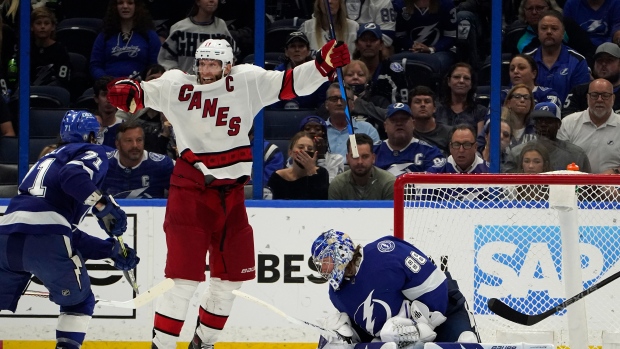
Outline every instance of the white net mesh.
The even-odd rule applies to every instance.
[[[505,320],[493,314],[487,307],[488,298],[498,298],[513,308],[527,314],[539,314],[555,306],[612,274],[620,271],[617,261],[620,259],[620,213],[618,209],[620,197],[620,176],[568,175],[540,175],[536,176],[516,175],[412,175],[398,178],[395,193],[395,233],[421,249],[443,268],[447,268],[458,282],[474,313],[483,342],[540,341],[577,348],[589,345],[599,346],[620,331],[620,282],[612,283],[585,298],[585,312],[579,313],[579,303],[533,326],[526,327]],[[583,346],[576,344],[575,336],[583,337]],[[571,287],[565,283],[572,277],[577,282]],[[563,251],[570,254],[563,257]]]

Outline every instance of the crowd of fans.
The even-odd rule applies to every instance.
[[[342,96],[339,84],[327,82],[313,94],[276,103],[269,108],[290,110],[311,108],[315,113],[300,123],[298,133],[290,135],[289,149],[279,149],[266,139],[264,181],[274,199],[392,199],[394,178],[408,172],[457,173],[489,173],[490,136],[488,98],[491,88],[501,90],[501,172],[533,173],[560,170],[575,162],[583,172],[620,174],[620,102],[620,2],[609,0],[504,0],[504,35],[502,44],[509,81],[507,86],[486,86],[491,82],[477,80],[490,58],[490,0],[328,0],[336,37],[348,44],[353,61],[342,70],[347,96]],[[254,50],[254,0],[150,0],[108,0],[86,1],[32,1],[30,70],[32,86],[57,86],[69,90],[73,103],[86,91],[75,91],[77,71],[75,56],[55,34],[62,21],[74,18],[97,18],[102,20],[98,35],[90,43],[87,73],[94,103],[93,111],[102,125],[98,143],[108,147],[113,168],[105,190],[120,197],[165,197],[169,173],[178,154],[173,129],[162,112],[146,109],[134,115],[119,111],[107,101],[107,83],[119,77],[152,80],[171,68],[193,73],[195,51],[199,44],[209,38],[227,39],[233,48],[237,65]],[[266,0],[266,26],[277,26],[288,19],[299,19],[282,42],[279,63],[274,69],[284,71],[313,59],[313,53],[330,39],[330,22],[325,0]],[[18,95],[16,69],[23,69],[18,60],[18,24],[15,16],[7,16],[5,7],[0,58],[0,135],[15,138],[18,125],[16,109],[11,107]],[[360,158],[352,158],[345,109],[348,102]],[[409,62],[429,67],[434,74],[430,81],[407,70]]]

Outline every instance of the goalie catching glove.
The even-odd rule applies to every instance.
[[[316,67],[324,77],[330,77],[334,72],[336,68],[342,67],[350,63],[350,56],[348,46],[343,42],[337,42],[333,39],[328,42],[316,53],[315,62]]]
[[[127,255],[125,258],[123,251],[121,247],[121,243],[117,239],[111,238],[107,240],[113,240],[114,244],[112,252],[111,258],[113,262],[113,266],[120,270],[126,271],[130,270],[135,269],[140,260],[140,259],[137,255],[135,250],[131,248],[126,244],[124,244]]]
[[[107,87],[108,93],[107,97],[111,104],[125,112],[134,113],[144,108],[144,92],[139,82],[131,79],[118,79],[108,83]]]
[[[434,331],[435,325],[431,325],[430,319],[432,315],[436,316],[434,323],[439,324],[445,321],[446,318],[439,312],[435,312],[429,313],[428,307],[419,301],[404,301],[399,314],[387,320],[381,330],[380,335],[381,340],[385,342],[395,342],[401,347],[413,344],[417,342],[431,342],[437,337]],[[417,318],[421,321],[415,321],[414,312],[418,313]],[[440,315],[444,318],[440,320],[435,313]]]
[[[111,195],[106,195],[99,198],[98,204],[104,205],[102,208],[100,205],[93,207],[92,212],[97,218],[99,224],[103,230],[105,230],[108,235],[113,236],[121,236],[126,231],[127,225],[127,217],[125,213],[115,201]],[[97,206],[100,206],[98,209]]]

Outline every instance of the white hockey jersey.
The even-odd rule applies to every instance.
[[[322,84],[327,81],[316,68],[313,60],[286,72],[265,70],[257,66],[246,64],[233,67],[229,75],[211,84],[197,84],[196,75],[188,75],[179,70],[171,70],[164,73],[160,78],[141,83],[144,93],[145,106],[164,113],[173,126],[176,137],[178,149],[181,157],[200,168],[205,175],[211,175],[219,179],[235,179],[250,174],[252,165],[251,149],[248,134],[257,113],[265,106],[271,105],[281,99],[285,100],[312,93]]]

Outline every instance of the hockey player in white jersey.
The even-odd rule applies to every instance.
[[[188,75],[178,70],[167,71],[160,78],[141,83],[125,79],[110,84],[108,97],[112,104],[123,110],[131,112],[147,107],[163,112],[174,127],[180,156],[177,160],[172,174],[164,224],[168,251],[165,272],[166,277],[175,279],[175,287],[165,294],[155,314],[153,348],[174,349],[187,314],[189,302],[199,283],[205,280],[205,258],[209,251],[210,284],[200,303],[197,327],[190,349],[212,348],[227,320],[234,300],[233,290],[240,289],[242,282],[255,278],[253,233],[245,210],[243,185],[248,180],[252,165],[252,156],[248,132],[252,126],[254,117],[262,108],[280,100],[285,100],[312,93],[332,75],[336,68],[348,64],[350,60],[348,47],[331,40],[320,49],[314,61],[307,62],[285,72],[271,71],[252,65],[233,66],[233,52],[227,41],[210,39],[202,43],[196,51],[196,75]]]

